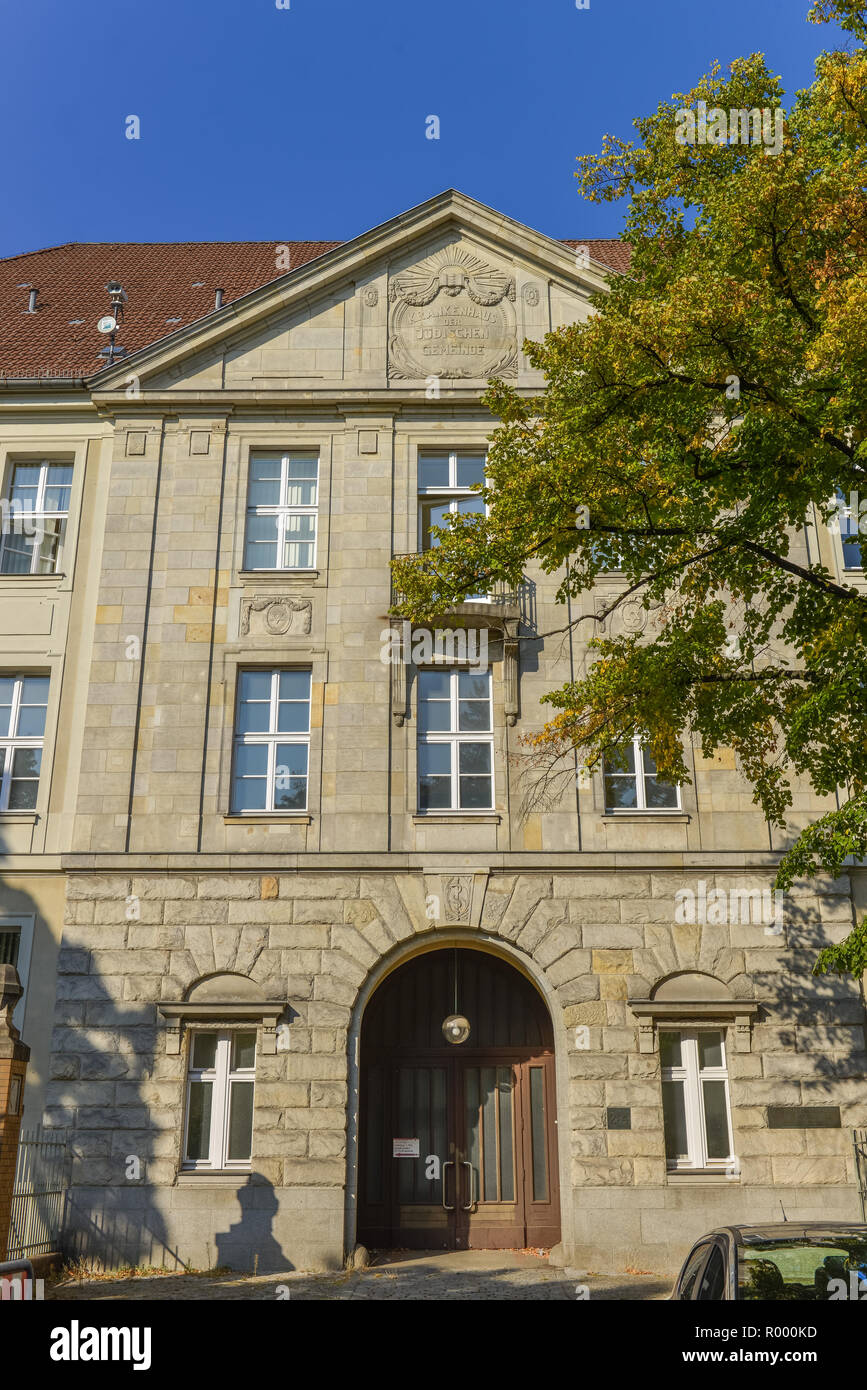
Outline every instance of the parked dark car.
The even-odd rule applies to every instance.
[[[671,1298],[688,1301],[755,1300],[782,1301],[822,1301],[867,1299],[867,1223],[805,1223],[783,1222],[760,1226],[739,1225],[719,1228],[700,1238],[686,1257]]]

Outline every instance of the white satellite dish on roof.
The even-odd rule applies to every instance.
[[[117,321],[111,314],[101,317],[97,324],[97,328],[100,333],[107,334],[113,333],[117,327]]]

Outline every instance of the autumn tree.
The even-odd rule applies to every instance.
[[[778,886],[821,870],[836,874],[848,855],[867,856],[867,594],[854,583],[840,582],[800,540],[806,523],[834,524],[834,495],[867,494],[867,0],[820,0],[808,17],[816,23],[835,22],[846,32],[842,46],[817,60],[814,81],[785,107],[783,89],[759,53],[737,60],[635,122],[636,141],[606,137],[602,153],[579,158],[580,190],[589,201],[629,200],[623,236],[632,246],[631,269],[595,298],[591,320],[559,329],[524,351],[546,379],[540,394],[492,381],[485,400],[499,422],[491,439],[485,516],[459,517],[439,530],[435,549],[394,562],[402,614],[426,622],[493,580],[517,585],[531,561],[558,578],[561,602],[591,590],[601,572],[619,570],[623,587],[614,599],[574,621],[596,632],[586,675],[545,696],[552,716],[532,742],[538,756],[596,765],[636,732],[643,737],[663,779],[689,781],[684,746],[690,735],[705,755],[729,746],[768,821],[784,827],[796,776],[841,804],[803,832],[781,862]],[[683,142],[683,110],[762,111],[783,121],[778,152],[764,138],[719,142]],[[601,633],[601,619],[629,599],[660,615],[651,638]]]

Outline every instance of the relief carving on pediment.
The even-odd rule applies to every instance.
[[[393,277],[389,284],[389,376],[396,379],[459,378],[486,378],[491,375],[516,376],[518,357],[514,303],[516,294],[514,278],[479,258],[467,249],[453,245],[439,251]]]

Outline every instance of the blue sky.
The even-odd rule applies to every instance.
[[[632,118],[691,85],[712,62],[762,50],[790,93],[809,82],[817,52],[833,44],[834,29],[805,23],[810,0],[596,0],[579,12],[573,0],[296,0],[284,11],[271,0],[76,0],[4,0],[0,112],[4,137],[0,256],[66,241],[346,239],[452,186],[555,237],[617,236],[623,215],[617,207],[582,204],[574,175],[576,154],[597,150],[605,130],[630,138]],[[425,117],[440,117],[440,141],[425,139]],[[141,139],[125,138],[126,117],[140,117]]]

